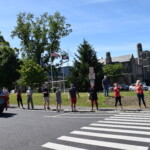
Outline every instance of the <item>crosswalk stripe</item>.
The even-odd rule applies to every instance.
[[[148,115],[143,114],[145,115],[140,114],[136,115],[135,114],[133,115],[127,115],[129,114],[125,115],[116,114],[116,115],[113,116],[123,116],[121,117],[125,116],[129,116],[134,117],[132,116],[138,117],[142,117],[142,116],[146,117],[150,117],[150,114]]]
[[[111,118],[107,118],[104,120],[108,120],[121,121],[125,121],[132,122],[130,121],[139,122],[150,122],[150,120],[138,120],[126,119],[117,119],[113,118],[115,119]]]
[[[149,126],[150,126],[150,123],[142,123],[128,122],[123,122],[109,121],[98,121],[99,123],[103,123],[116,124],[122,124],[126,125],[124,124],[129,125],[141,125],[146,126],[144,125]]]
[[[150,142],[150,138],[145,138],[132,136],[128,136],[122,135],[124,136],[120,135],[108,134],[98,133],[88,132],[78,131],[74,131],[70,133],[73,134],[82,135],[86,136],[99,137],[106,138],[117,139],[121,140],[134,141],[148,143]]]
[[[110,117],[110,114],[98,114],[100,113],[94,114],[96,113],[92,114],[82,114],[84,113],[80,114],[76,113],[78,114],[69,114],[67,115],[76,116],[81,116],[79,115],[84,116],[98,116],[96,115],[101,116],[108,116],[109,115]]]
[[[110,127],[123,128],[137,129],[141,129],[144,130],[142,129],[146,130],[150,130],[150,127],[145,127],[135,126],[131,126],[117,125],[103,124],[96,124],[94,123],[89,125],[93,126],[97,126],[106,127]]]
[[[67,145],[58,144],[49,142],[43,145],[42,146],[42,147],[47,148],[58,150],[64,150],[62,149],[67,150],[88,150],[86,149],[78,148],[70,146],[65,146]]]
[[[127,112],[129,113],[119,113],[115,115],[150,115],[150,113],[142,112],[144,113],[140,112],[142,113],[133,113]]]
[[[121,119],[128,119],[141,120],[149,120],[150,118],[146,117],[124,117],[116,116],[118,117],[114,116],[112,116],[108,118]]]
[[[78,138],[67,136],[62,136],[58,138],[60,140],[72,142],[84,144],[97,146],[106,147],[119,149],[126,150],[148,150],[148,147],[140,146],[131,145],[127,144],[122,144],[118,143],[108,142],[93,140],[88,139]]]
[[[105,131],[112,132],[125,133],[136,134],[149,135],[150,135],[150,132],[142,131],[137,131],[129,130],[119,129],[115,129],[103,128],[89,127],[82,127],[81,129],[89,130],[100,131]]]

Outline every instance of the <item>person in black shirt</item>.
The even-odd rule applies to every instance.
[[[93,108],[95,102],[96,108],[98,111],[98,98],[97,94],[98,90],[96,90],[95,85],[94,83],[91,83],[91,86],[88,91],[89,95],[89,99],[91,102],[91,109],[92,107],[91,111],[93,111]]]
[[[43,93],[44,101],[44,110],[46,110],[46,103],[47,105],[47,109],[51,109],[49,107],[50,100],[49,96],[49,92],[47,86],[45,86],[42,92]]]
[[[76,87],[72,84],[70,89],[69,90],[69,97],[71,102],[71,106],[72,112],[76,112],[77,111],[76,108],[77,94],[79,99],[79,94],[76,89]]]

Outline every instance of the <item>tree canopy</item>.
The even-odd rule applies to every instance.
[[[21,76],[19,80],[19,84],[33,87],[38,87],[42,85],[47,78],[47,74],[44,70],[44,68],[38,64],[33,60],[29,59],[31,60],[25,60],[23,63],[23,65],[21,65],[21,69],[17,71],[19,72]]]
[[[108,64],[104,66],[103,65],[103,70],[106,75],[111,76],[117,76],[122,74],[124,69],[124,66],[121,64]]]
[[[19,73],[15,70],[19,69],[20,63],[20,61],[19,61],[17,53],[16,54],[17,49],[15,47],[14,49],[10,47],[10,46],[9,42],[5,41],[4,37],[1,34],[0,36],[0,77],[1,81],[0,82],[0,86],[3,87],[11,88],[14,83],[15,83],[17,79],[18,81],[19,75]]]
[[[11,37],[18,37],[21,41],[21,49],[23,56],[27,58],[32,59],[39,64],[43,63],[48,65],[51,56],[51,52],[59,52],[60,50],[60,39],[68,35],[71,31],[72,33],[71,25],[66,23],[66,18],[59,13],[60,12],[56,12],[54,15],[50,15],[47,13],[45,13],[39,17],[34,18],[36,17],[33,14],[29,13],[22,13],[18,14],[17,21],[17,25],[12,33]]]
[[[100,89],[101,85],[101,82],[103,75],[102,65],[99,63],[97,58],[96,53],[93,47],[85,40],[84,39],[83,44],[81,44],[79,45],[77,50],[78,54],[75,54],[74,63],[73,68],[71,70],[71,74],[69,78],[68,79],[71,83],[75,84],[79,91],[87,91],[89,87],[89,67],[94,67],[95,77],[96,75],[95,83],[97,88]]]

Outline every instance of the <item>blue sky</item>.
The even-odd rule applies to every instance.
[[[150,1],[148,0],[0,0],[0,30],[5,39],[10,42],[12,47],[19,47],[20,42],[18,38],[12,39],[10,36],[11,32],[16,24],[17,14],[21,12],[33,13],[37,17],[46,12],[47,12],[51,15],[58,11],[67,18],[66,22],[72,25],[73,32],[68,36],[61,40],[61,48],[69,52],[70,57],[72,61],[77,48],[83,41],[85,39],[91,44],[97,53],[98,58],[105,57],[106,52],[110,51],[112,57],[124,55],[129,54],[134,54],[135,58],[137,56],[136,51],[136,44],[141,42],[144,50],[150,50]],[[71,60],[69,64],[71,66]]]

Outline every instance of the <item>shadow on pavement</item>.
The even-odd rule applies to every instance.
[[[14,116],[15,115],[17,114],[11,113],[2,113],[1,115],[0,113],[0,118],[9,118]]]

